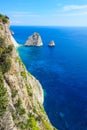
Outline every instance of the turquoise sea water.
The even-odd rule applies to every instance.
[[[22,44],[24,44],[27,39],[28,36],[34,34],[32,33],[37,32],[41,35],[44,45],[41,47],[26,47],[22,46],[18,48],[19,54],[29,72],[31,72],[41,83],[45,92],[45,95],[44,106],[50,120],[53,125],[60,130],[87,130],[87,28],[80,27],[32,27],[16,26],[12,26],[11,29],[15,32],[14,36],[17,41]],[[47,46],[51,40],[55,41],[56,46],[52,48]]]

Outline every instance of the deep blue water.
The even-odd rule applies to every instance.
[[[45,97],[44,106],[50,120],[55,127],[59,128],[59,130],[87,130],[87,26],[86,28],[80,27],[49,27],[23,27],[12,26],[11,28],[15,33],[14,37],[19,43],[24,44],[28,36],[36,32],[40,33],[41,36],[44,44],[42,47],[25,47],[23,46],[18,48],[19,54],[27,68],[41,83],[45,92]],[[56,46],[52,48],[48,47],[48,43],[52,40],[56,41],[55,42]]]

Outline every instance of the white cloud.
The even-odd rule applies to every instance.
[[[55,14],[52,16],[87,16],[87,11],[83,12],[79,12],[75,13],[61,13]]]
[[[67,5],[63,6],[63,5],[60,7],[59,8],[56,12],[55,16],[87,16],[87,5]]]
[[[65,15],[72,16],[82,16],[87,15],[87,10],[86,12],[82,12],[74,13],[67,14]]]
[[[63,7],[63,11],[67,11],[76,10],[82,10],[87,9],[87,5],[67,5]]]

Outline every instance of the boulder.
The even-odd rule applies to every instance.
[[[41,37],[38,33],[35,32],[33,35],[29,36],[27,42],[26,40],[25,46],[42,46],[43,45]]]
[[[55,46],[55,44],[53,40],[47,45],[51,47],[54,46]]]

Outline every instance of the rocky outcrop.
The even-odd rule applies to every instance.
[[[49,46],[51,47],[55,46],[55,44],[53,40],[49,43],[48,47]]]
[[[27,71],[20,58],[14,46],[15,42],[14,44],[12,38],[11,33],[9,29],[9,25],[8,23],[4,24],[2,22],[2,30],[0,30],[0,37],[4,38],[5,39],[5,43],[1,43],[0,44],[0,59],[3,59],[3,54],[1,53],[4,53],[3,49],[4,48],[8,48],[7,54],[6,52],[4,56],[9,56],[7,55],[10,51],[10,58],[8,57],[5,59],[9,59],[11,63],[11,67],[6,60],[5,64],[6,63],[8,65],[9,69],[7,72],[7,70],[3,72],[1,69],[1,62],[0,65],[0,75],[1,76],[0,83],[0,87],[3,87],[2,95],[0,91],[0,100],[1,98],[2,99],[4,95],[3,94],[5,94],[5,98],[7,97],[6,101],[1,104],[0,105],[0,130],[56,130],[51,124],[45,112],[42,104],[43,104],[44,97],[42,87],[38,80],[37,80]],[[2,48],[2,46],[1,44],[3,44],[4,47]],[[1,107],[1,105],[4,105],[4,107]],[[13,46],[13,48],[10,47]],[[1,99],[0,101],[0,103],[1,103]]]
[[[29,37],[25,44],[25,46],[42,46],[43,45],[41,37],[38,33],[34,33],[33,35]]]

